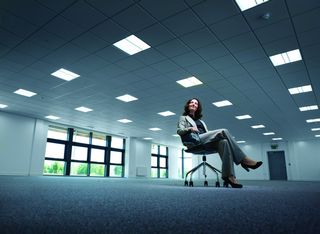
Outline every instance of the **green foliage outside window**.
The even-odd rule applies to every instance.
[[[45,160],[44,169],[44,174],[51,175],[64,175],[64,162],[58,161]]]
[[[90,167],[90,176],[104,176],[104,165],[100,164],[91,164]]]

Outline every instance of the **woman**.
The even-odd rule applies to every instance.
[[[227,129],[221,129],[210,131],[208,131],[206,124],[201,120],[202,114],[202,108],[201,104],[199,100],[195,98],[189,100],[185,105],[183,114],[179,120],[177,132],[181,137],[183,144],[189,148],[192,144],[189,139],[190,139],[190,134],[195,133],[199,135],[200,141],[201,144],[206,146],[206,148],[211,148],[218,151],[222,161],[222,178],[226,183],[231,185],[234,188],[242,188],[242,185],[238,183],[235,176],[234,167],[234,163],[238,165],[240,164],[245,170],[249,171],[249,169],[256,169],[262,165],[261,161],[257,162],[247,157],[244,153],[239,147]]]

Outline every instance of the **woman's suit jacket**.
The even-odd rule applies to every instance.
[[[189,116],[180,116],[177,128],[177,134],[180,135],[180,136],[183,142],[183,136],[191,132],[189,129],[189,128],[193,127],[197,127],[197,126],[194,120]],[[219,132],[220,134],[222,130],[226,130],[224,129],[219,129],[211,131],[209,131],[204,121],[200,120],[204,127],[206,132],[199,135],[201,143],[202,144],[204,144],[215,141],[220,139],[220,137]]]

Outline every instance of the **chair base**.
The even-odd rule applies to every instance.
[[[205,178],[204,185],[206,188],[208,185],[208,184],[206,172],[206,168],[208,168],[213,171],[216,175],[216,180],[215,187],[220,187],[219,175],[218,173],[222,174],[220,173],[222,172],[208,163],[206,161],[206,157],[204,154],[202,159],[203,159],[202,163],[201,163],[186,173],[185,181],[184,185],[187,186],[193,187],[193,185],[192,176],[194,172],[201,168],[203,168],[203,174]],[[188,183],[188,178],[189,174],[190,176],[189,182]],[[224,185],[225,187],[225,184]]]

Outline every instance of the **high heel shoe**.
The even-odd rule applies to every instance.
[[[222,178],[226,184],[230,184],[232,188],[241,188],[244,186],[241,184],[233,183],[228,177],[224,177]]]
[[[256,169],[262,165],[264,163],[262,161],[258,161],[255,165],[247,165],[243,163],[241,163],[241,166],[246,170],[249,172],[249,168],[252,169]]]

